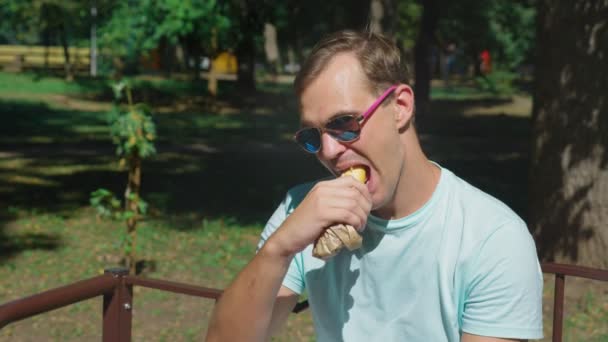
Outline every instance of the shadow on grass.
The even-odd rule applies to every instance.
[[[0,211],[0,264],[5,263],[13,257],[22,252],[29,250],[54,250],[60,247],[62,244],[60,237],[54,234],[42,233],[32,233],[18,234],[6,232],[7,224],[17,217],[5,208],[5,210]]]
[[[0,127],[0,147],[6,150],[14,145],[39,145],[66,142],[77,145],[84,142],[107,138],[108,132],[106,117],[104,113],[54,109],[49,107],[46,103],[0,100],[0,119],[3,123]]]
[[[2,241],[0,241],[0,260],[5,260],[21,252],[28,250],[55,250],[61,246],[61,240],[59,236],[45,233],[29,233],[16,236],[7,235],[2,237]]]
[[[294,130],[297,117],[284,115],[284,111],[257,113],[243,112],[222,116],[210,113],[175,113],[154,115],[161,138],[157,145],[158,155],[144,163],[143,176],[143,195],[150,200],[151,204],[166,213],[179,215],[194,212],[213,217],[224,216],[237,218],[240,223],[259,223],[267,218],[288,187],[295,185],[301,179],[311,180],[325,174],[310,156],[303,157],[299,149],[283,138]],[[0,192],[10,205],[28,208],[39,208],[44,211],[63,211],[88,205],[89,193],[100,187],[106,187],[118,194],[124,193],[126,174],[118,170],[113,146],[110,142],[102,113],[92,113],[54,109],[42,104],[23,102],[0,102],[0,115],[8,124],[0,129]],[[240,101],[251,100],[244,97]]]
[[[312,156],[304,154],[288,139],[297,125],[297,109],[293,100],[280,93],[260,92],[257,96],[245,95],[234,101],[241,107],[239,112],[227,116],[206,112],[155,114],[159,133],[158,155],[144,162],[142,183],[143,195],[164,217],[179,216],[195,213],[193,221],[205,217],[231,217],[241,224],[261,224],[265,222],[291,186],[329,175]],[[101,113],[56,110],[41,105],[14,102],[0,104],[0,115],[7,124],[0,131],[4,136],[1,141],[10,143],[0,147],[5,159],[0,155],[0,166],[18,160],[24,161],[18,168],[0,168],[0,194],[13,205],[52,211],[87,206],[90,192],[100,187],[108,188],[118,194],[124,191],[126,174],[117,170],[112,145],[103,128],[105,124]],[[504,201],[524,217],[527,201],[528,140],[530,129],[528,119],[509,115],[489,116],[464,116],[464,111],[473,107],[493,106],[495,102],[485,99],[466,101],[434,101],[433,110],[428,117],[418,119],[423,146],[430,157],[468,181]],[[193,229],[201,225],[178,220],[176,229]],[[177,222],[167,219],[169,226]]]

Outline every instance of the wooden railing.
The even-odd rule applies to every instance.
[[[603,270],[579,266],[562,264],[548,263],[542,263],[542,272],[556,275],[555,276],[553,320],[553,329],[552,331],[553,341],[562,341],[563,327],[563,315],[565,283],[566,276],[576,277],[608,282],[608,270]]]
[[[11,323],[98,296],[103,296],[103,319],[102,342],[124,342],[131,341],[133,297],[133,286],[138,286],[216,300],[221,296],[222,290],[208,288],[192,285],[128,275],[127,270],[122,268],[107,269],[103,275],[91,278],[0,305],[0,329]],[[553,341],[562,341],[563,325],[563,315],[565,280],[566,276],[586,278],[601,281],[608,282],[608,270],[603,270],[571,265],[544,263],[542,269],[544,273],[555,274],[555,288],[553,318]],[[308,302],[301,302],[292,311],[297,313],[307,308]]]

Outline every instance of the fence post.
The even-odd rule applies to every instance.
[[[110,274],[114,277],[120,278],[120,281],[113,291],[103,295],[103,333],[102,338],[103,342],[131,342],[132,308],[132,286],[125,283],[124,276],[128,275],[128,269],[124,268],[111,268],[105,270],[105,274]]]
[[[553,326],[553,333],[552,342],[561,342],[563,337],[563,311],[564,301],[565,279],[565,274],[555,273],[555,284],[554,303]]]

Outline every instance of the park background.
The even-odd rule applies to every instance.
[[[0,0],[0,299],[2,303],[103,273],[104,268],[126,264],[145,276],[223,289],[252,256],[263,225],[291,186],[328,175],[311,156],[304,155],[290,139],[298,126],[298,108],[290,86],[302,60],[320,37],[339,28],[366,29],[386,34],[398,44],[411,67],[421,142],[429,157],[476,186],[504,201],[527,221],[542,260],[608,269],[608,71],[608,5],[605,1],[497,0],[400,0],[306,1],[284,0],[90,0]],[[132,336],[138,341],[190,341],[204,338],[212,301],[135,287]],[[93,299],[9,325],[0,331],[1,341],[90,341],[101,337],[101,299]],[[564,338],[568,341],[608,341],[608,290],[606,284],[567,278]],[[315,340],[309,311],[292,316],[277,342]],[[545,277],[544,307],[546,341],[551,337],[553,278]]]

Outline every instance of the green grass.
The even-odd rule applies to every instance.
[[[139,257],[147,261],[146,276],[220,288],[225,287],[252,256],[263,225],[290,186],[327,175],[312,157],[304,155],[288,139],[297,125],[297,105],[287,95],[292,90],[282,85],[262,84],[257,95],[238,94],[229,86],[220,89],[226,95],[212,106],[199,99],[203,85],[182,81],[138,79],[135,88],[138,99],[151,98],[159,134],[158,154],[143,165],[143,197],[151,204],[149,217],[139,225]],[[88,204],[90,192],[102,186],[121,194],[124,190],[127,175],[119,166],[109,137],[105,112],[110,98],[105,80],[80,80],[71,84],[53,77],[0,73],[0,138],[0,303],[100,274],[105,267],[116,266],[122,223],[98,219]],[[507,116],[466,118],[461,113],[496,105],[509,106],[508,101],[477,92],[472,87],[456,87],[449,93],[440,88],[433,89],[433,96],[442,112],[436,113],[447,125],[429,127],[423,141],[430,144],[433,159],[522,210],[526,207],[522,198],[512,195],[525,193],[527,171],[525,161],[514,157],[528,152],[524,137],[529,136],[528,119]],[[189,341],[202,339],[212,305],[208,301],[154,290],[135,288],[133,339],[141,341]],[[10,325],[0,331],[0,341],[47,340],[98,340],[101,332],[101,301],[94,299]],[[608,299],[605,293],[591,292],[585,300],[570,304],[577,308],[566,317],[565,335],[571,340],[605,341]],[[286,332],[277,341],[310,341],[313,335],[310,312],[291,316]],[[551,285],[547,282],[544,305],[552,301]],[[550,327],[550,316],[545,315],[546,327]],[[180,104],[191,103],[185,110]]]
[[[431,89],[431,98],[438,100],[452,100],[469,101],[473,99],[479,100],[482,99],[508,99],[516,93],[526,93],[525,86],[522,84],[519,89],[516,85],[517,75],[508,71],[496,70],[487,75],[477,77],[471,81],[463,80],[452,81],[451,86],[436,86]]]
[[[608,306],[608,296],[600,291],[601,287],[598,286],[594,291],[589,291],[585,293],[574,308],[573,313],[566,318],[564,325],[566,329],[564,336],[564,341],[578,341],[580,336],[585,336],[587,341],[608,341]],[[603,326],[600,322],[604,322]]]
[[[12,73],[0,72],[0,94],[4,93],[9,94],[61,94],[76,95],[80,94],[95,95],[105,95],[104,101],[111,99],[111,90],[109,86],[116,82],[110,79],[104,78],[90,79],[92,78],[77,78],[71,82],[67,82],[60,78],[54,76],[38,73]],[[134,88],[142,92],[149,92],[166,96],[191,95],[198,94],[202,95],[206,94],[207,82],[203,80],[196,82],[185,80],[170,79],[143,77],[128,77],[126,78]],[[228,85],[224,85],[219,89],[224,93],[232,91],[232,86]]]
[[[452,100],[469,101],[473,99],[505,99],[510,97],[510,94],[497,94],[488,90],[481,90],[475,87],[463,85],[456,85],[449,87],[435,87],[431,89],[431,99],[438,100]]]
[[[61,215],[11,208],[14,218],[5,231],[1,246],[4,250],[12,245],[22,249],[18,255],[0,263],[1,286],[0,291],[0,303],[101,274],[104,268],[115,264],[114,257],[121,250],[117,242],[120,229],[125,229],[119,222],[99,221],[91,209],[76,210]],[[145,276],[223,289],[253,255],[261,227],[257,225],[239,225],[237,220],[226,218],[209,220],[194,216],[174,218],[153,218],[141,224],[139,229],[140,257],[153,265],[146,271]],[[172,340],[180,335],[183,340],[200,340],[205,333],[205,321],[209,316],[212,305],[211,301],[136,287],[134,298],[134,325],[133,332],[135,340]],[[39,316],[9,326],[0,331],[0,340],[19,340],[28,336],[33,329],[44,332],[54,339],[66,340],[81,339],[98,339],[101,319],[101,301],[89,300],[52,313]],[[292,318],[304,324],[310,324],[309,317],[304,315]],[[41,240],[54,240],[53,244],[42,248]]]

